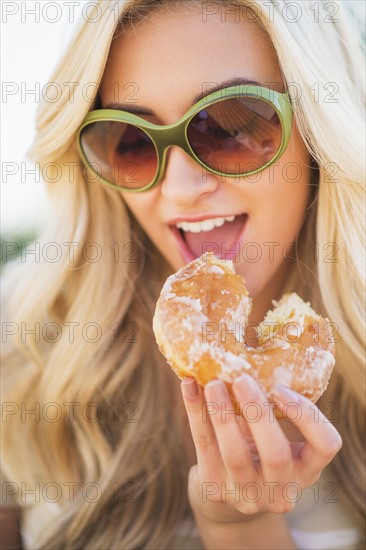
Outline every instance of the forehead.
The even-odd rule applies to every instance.
[[[123,101],[127,95],[126,88],[133,83],[137,101],[154,108],[154,104],[161,104],[164,99],[166,109],[171,105],[179,111],[190,107],[192,98],[211,86],[235,78],[244,78],[281,91],[283,87],[281,74],[273,47],[257,24],[244,17],[228,16],[222,18],[219,13],[212,17],[203,17],[202,9],[198,6],[187,11],[177,9],[158,9],[140,23],[119,35],[112,43],[101,87],[102,102]]]

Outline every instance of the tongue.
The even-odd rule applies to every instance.
[[[198,257],[208,250],[212,250],[215,254],[219,254],[222,251],[229,250],[233,247],[234,243],[240,232],[246,215],[237,216],[232,222],[225,222],[222,227],[217,227],[209,231],[194,233],[189,231],[184,233],[185,242],[194,254],[197,258]]]

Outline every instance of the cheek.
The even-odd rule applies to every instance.
[[[156,213],[158,210],[156,198],[158,191],[159,190],[155,189],[141,193],[135,193],[121,192],[124,201],[134,217],[150,238],[154,241],[158,228],[158,222]]]
[[[274,177],[272,181],[252,189],[251,202],[250,224],[243,243],[240,248],[240,259],[237,269],[246,279],[249,291],[253,297],[257,296],[263,289],[275,279],[279,271],[284,272],[294,264],[295,253],[293,247],[306,216],[311,191],[310,184],[310,174],[308,158],[306,153],[302,163],[297,162],[302,171],[293,170],[290,176],[290,169],[286,166],[290,162],[294,162],[291,156],[274,169],[273,173]]]
[[[253,298],[260,294],[263,289],[274,281],[279,272],[284,273],[296,262],[294,246],[306,214],[306,204],[296,204],[285,196],[278,200],[271,211],[264,208],[257,218],[253,217],[250,230],[240,248],[240,261],[237,267],[238,272],[244,276],[247,282],[248,289]]]
[[[253,197],[257,203],[256,211],[273,224],[273,230],[277,229],[284,233],[296,230],[301,224],[307,208],[311,192],[310,181],[311,175],[309,154],[294,124],[291,140],[285,152],[276,163],[263,173],[263,185],[260,181],[258,186],[253,185]]]

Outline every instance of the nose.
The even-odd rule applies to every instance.
[[[219,176],[208,172],[190,157],[179,147],[175,146],[171,146],[167,152],[165,171],[161,184],[161,194],[170,201],[181,206],[192,206],[198,202],[204,197],[216,191],[219,184]]]

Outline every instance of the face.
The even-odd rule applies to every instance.
[[[285,152],[276,164],[251,177],[227,178],[206,172],[177,145],[168,149],[165,175],[159,185],[150,190],[139,193],[120,192],[132,213],[174,270],[209,249],[225,258],[225,251],[234,251],[229,257],[234,260],[237,272],[244,276],[250,293],[254,299],[267,289],[279,286],[291,264],[286,258],[303,222],[309,197],[309,160],[307,152],[294,123],[291,138]],[[278,91],[285,91],[281,74],[272,48],[263,38],[255,23],[243,19],[239,22],[227,18],[222,22],[220,16],[208,18],[204,23],[200,7],[185,14],[177,8],[168,12],[160,10],[154,13],[130,33],[122,35],[113,42],[100,90],[103,107],[112,102],[126,103],[128,94],[135,102],[130,105],[149,109],[155,114],[142,117],[156,124],[166,125],[176,122],[192,105],[192,99],[206,89],[210,92],[209,83],[217,84],[239,77],[269,85]],[[234,219],[212,229],[212,223],[202,221],[229,217]],[[176,223],[187,222],[186,231],[177,230]]]

